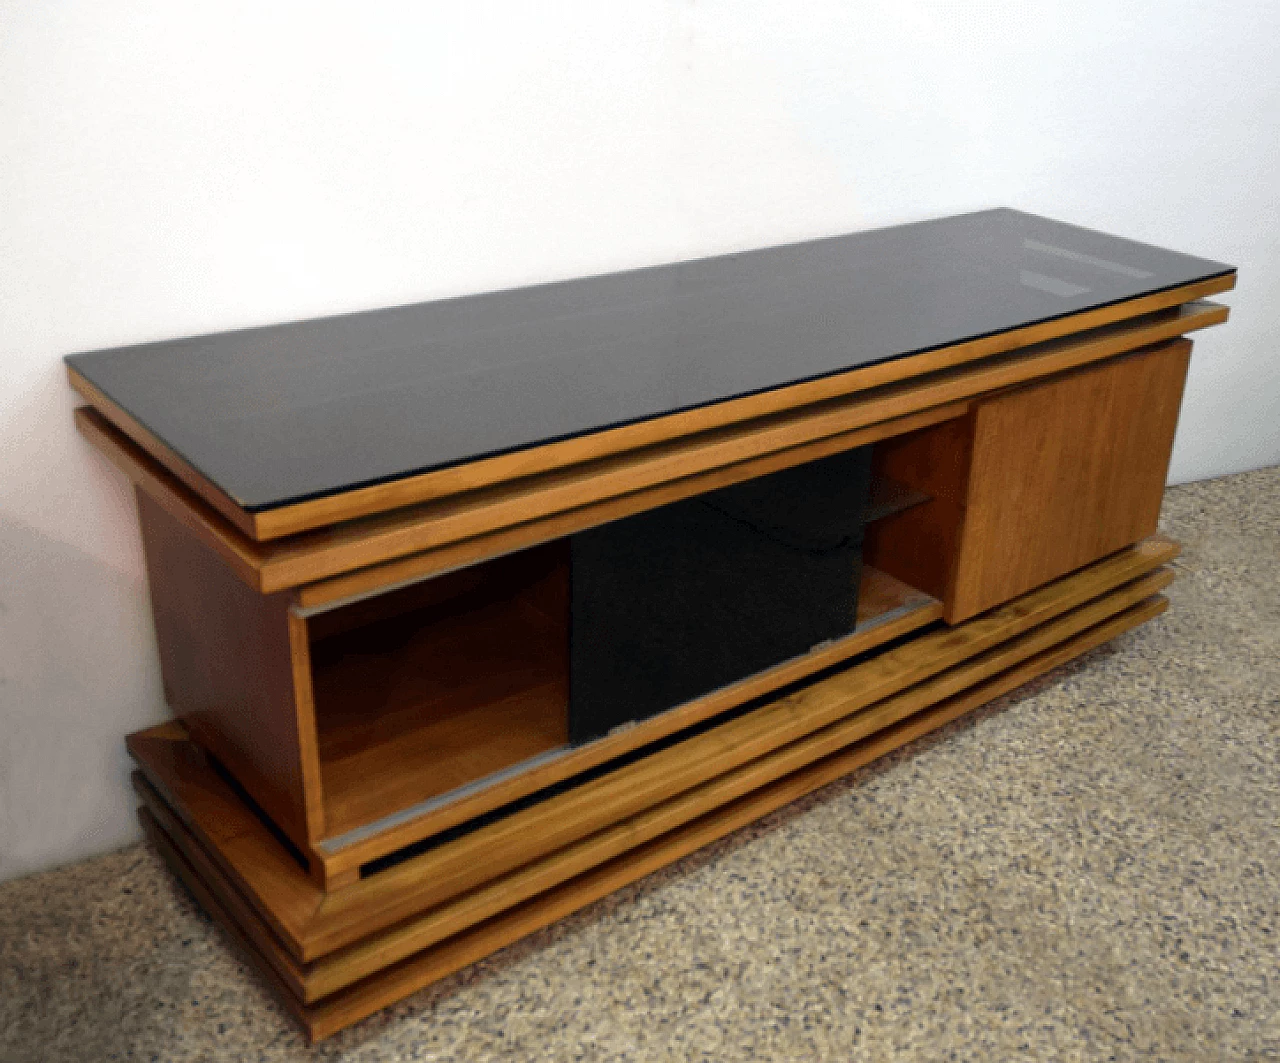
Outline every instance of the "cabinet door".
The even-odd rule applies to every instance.
[[[977,404],[972,416],[973,446],[965,506],[948,605],[948,620],[956,623],[1155,533],[1191,349],[1190,341],[1179,340],[1002,394]]]

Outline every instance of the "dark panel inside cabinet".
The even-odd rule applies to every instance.
[[[570,741],[580,744],[625,723],[645,718],[801,654],[823,642],[847,635],[854,629],[861,562],[862,520],[868,492],[871,448],[860,448],[676,503],[575,535],[571,540]]]

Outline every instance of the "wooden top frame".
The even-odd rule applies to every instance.
[[[699,432],[686,415],[577,440],[571,454],[562,443],[496,460],[553,466],[543,472],[502,479],[489,467],[490,483],[455,493],[268,542],[254,540],[183,478],[110,420],[110,411],[82,407],[77,413],[78,428],[139,486],[188,527],[248,584],[265,594],[297,587],[297,607],[314,610],[397,583],[420,579],[552,539],[675,500],[964,414],[969,399],[1172,338],[1227,320],[1227,308],[1208,302],[1160,305],[1233,283],[1229,277],[1059,321],[951,349],[869,367],[843,376],[786,389],[792,407],[772,410],[784,397],[781,392],[752,397],[732,413],[717,406],[696,413],[707,422]],[[480,476],[480,469],[446,470],[450,477]],[[635,436],[641,427],[656,435],[646,446]],[[340,497],[307,504],[333,510]],[[379,490],[413,490],[413,484],[396,484]],[[427,492],[444,490],[435,482],[420,487]],[[1051,329],[1058,338],[1032,340]]]
[[[1170,308],[1233,287],[1232,268],[1010,211],[993,211],[713,259],[441,302],[69,357],[70,382],[99,413],[249,540],[265,542],[496,487],[807,407]]]
[[[772,701],[705,736],[642,759],[336,891],[325,892],[295,863],[262,824],[201,761],[181,724],[171,723],[129,737],[129,750],[144,767],[149,781],[173,807],[186,809],[201,839],[299,962],[310,963],[366,939],[385,962],[388,946],[403,956],[426,944],[411,918],[417,913],[465,896],[474,887],[551,852],[553,861],[567,856],[575,843],[603,837],[622,818],[649,810],[663,816],[683,797],[733,778],[737,771],[801,738],[822,736],[832,724],[846,719],[864,735],[885,724],[884,715],[862,711],[877,705],[892,706],[897,695],[914,700],[908,711],[916,711],[932,697],[949,696],[1077,633],[1094,629],[1120,610],[1147,600],[1170,582],[1171,572],[1158,568],[1178,554],[1177,545],[1156,536],[954,629],[936,630],[818,683],[791,697]],[[402,929],[395,945],[376,934],[397,924]],[[621,824],[625,845],[639,844],[633,825]]]

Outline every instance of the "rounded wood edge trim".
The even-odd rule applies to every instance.
[[[1229,290],[1236,283],[1234,273],[1103,307],[897,359],[690,410],[460,465],[254,513],[255,536],[262,539],[277,538],[595,459],[613,455],[674,438],[853,393],[1116,322]]]
[[[1164,612],[1169,602],[1159,595],[1119,613],[1115,617],[955,696],[939,702],[848,747],[754,791],[503,912],[487,922],[388,966],[365,980],[307,1004],[299,998],[289,979],[256,947],[254,931],[261,926],[252,916],[244,923],[231,914],[221,900],[232,887],[214,863],[207,880],[197,871],[191,884],[199,900],[247,954],[303,1026],[311,1043],[329,1036],[413,992],[545,926],[925,734],[1087,650]],[[200,842],[185,830],[172,843],[175,856]]]
[[[267,559],[261,546],[232,527],[199,496],[174,476],[92,405],[75,408],[73,419],[79,433],[132,482],[138,491],[143,492],[183,525],[198,540],[221,557],[238,577],[261,594],[269,592],[262,575]]]
[[[431,471],[333,495],[256,512],[247,511],[70,365],[66,369],[70,385],[109,421],[244,534],[257,541],[276,539],[624,452],[685,435],[848,394],[1135,317],[1232,289],[1237,279],[1233,273],[939,349],[711,405],[443,469]]]
[[[109,422],[122,432],[241,531],[253,538],[260,538],[254,515],[245,510],[220,488],[199,472],[69,364],[66,369],[69,385]]]
[[[308,607],[338,596],[327,580],[355,577],[358,571],[423,552],[424,544],[434,556],[432,566],[439,571],[468,564],[624,515],[628,493],[584,497],[577,507],[552,509],[484,531],[441,538],[437,530],[419,525],[415,510],[368,518],[374,525],[361,528],[362,522],[321,530],[279,543],[258,543],[235,527],[95,407],[89,406],[76,411],[77,424],[110,460],[224,558],[248,584],[263,593],[295,589],[298,603]],[[1146,326],[1141,318],[1111,326],[1132,334],[1121,340],[1067,335],[1049,343],[1044,373],[1094,360],[1222,321],[1227,308],[1205,303],[1194,303],[1154,315]],[[948,386],[918,408],[978,393],[983,385],[957,389]],[[992,375],[979,367],[961,366],[939,375],[977,373],[984,381]],[[1031,362],[1013,374],[1019,379],[1038,374],[1040,362]],[[1028,360],[1035,352],[1016,350],[996,360]],[[609,508],[609,515],[587,518],[581,506]],[[673,481],[662,480],[637,488],[656,492]],[[528,491],[504,484],[501,490],[524,497]],[[1062,344],[1084,344],[1079,355],[1068,352]],[[725,466],[709,461],[701,476]],[[572,470],[559,470],[548,475],[562,480]],[[385,585],[387,575],[379,574],[374,582]],[[748,427],[728,429],[736,433],[751,432]],[[862,400],[847,397],[833,401],[840,403]],[[892,386],[899,389],[914,385],[909,381]],[[630,461],[627,454],[609,460]]]
[[[520,492],[514,484],[499,488],[512,496],[503,504],[521,511],[514,517],[493,515],[484,528],[470,515],[470,529],[413,526],[412,511],[366,519],[380,523],[358,539],[350,534],[359,524],[333,531],[346,541],[329,541],[322,556],[284,557],[263,582],[272,591],[296,586],[296,604],[307,610],[398,581],[437,574],[612,520],[681,497],[849,447],[925,425],[912,418],[947,419],[938,413],[1005,387],[1047,377],[1158,344],[1184,342],[1183,334],[1221,322],[1227,309],[1212,303],[1194,303],[1090,333],[1070,335],[976,365],[961,366],[889,386],[887,395],[876,392],[830,400],[836,404],[857,406],[844,411],[847,427],[809,430],[810,439],[766,446],[746,459],[709,456],[685,473],[648,477],[633,468],[629,485],[590,489],[584,475],[571,503],[536,500],[542,485],[537,477]],[[815,409],[804,407],[787,416],[825,423],[827,403]],[[644,450],[601,460],[615,462],[641,461]],[[718,431],[754,436],[752,422]],[[574,472],[572,468],[544,474],[560,480]],[[655,449],[678,447],[680,440],[656,445]],[[736,475],[751,463],[755,471]]]
[[[724,464],[712,466],[674,479],[655,482],[631,491],[603,496],[575,507],[556,511],[519,523],[500,526],[479,535],[445,542],[426,550],[390,557],[383,561],[300,586],[295,591],[296,606],[305,615],[451,571],[661,505],[878,440],[892,434],[911,431],[966,414],[968,401],[944,404]]]

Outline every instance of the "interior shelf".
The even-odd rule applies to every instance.
[[[856,652],[863,652],[879,644],[879,640],[869,641],[878,629],[889,622],[912,614],[922,618],[938,612],[939,603],[931,596],[869,565],[863,565],[857,608],[857,620],[855,630],[845,639],[839,640],[834,646],[847,645]]]
[[[927,502],[931,500],[932,496],[920,490],[887,476],[878,475],[873,477],[863,518],[863,524],[870,524]]]

